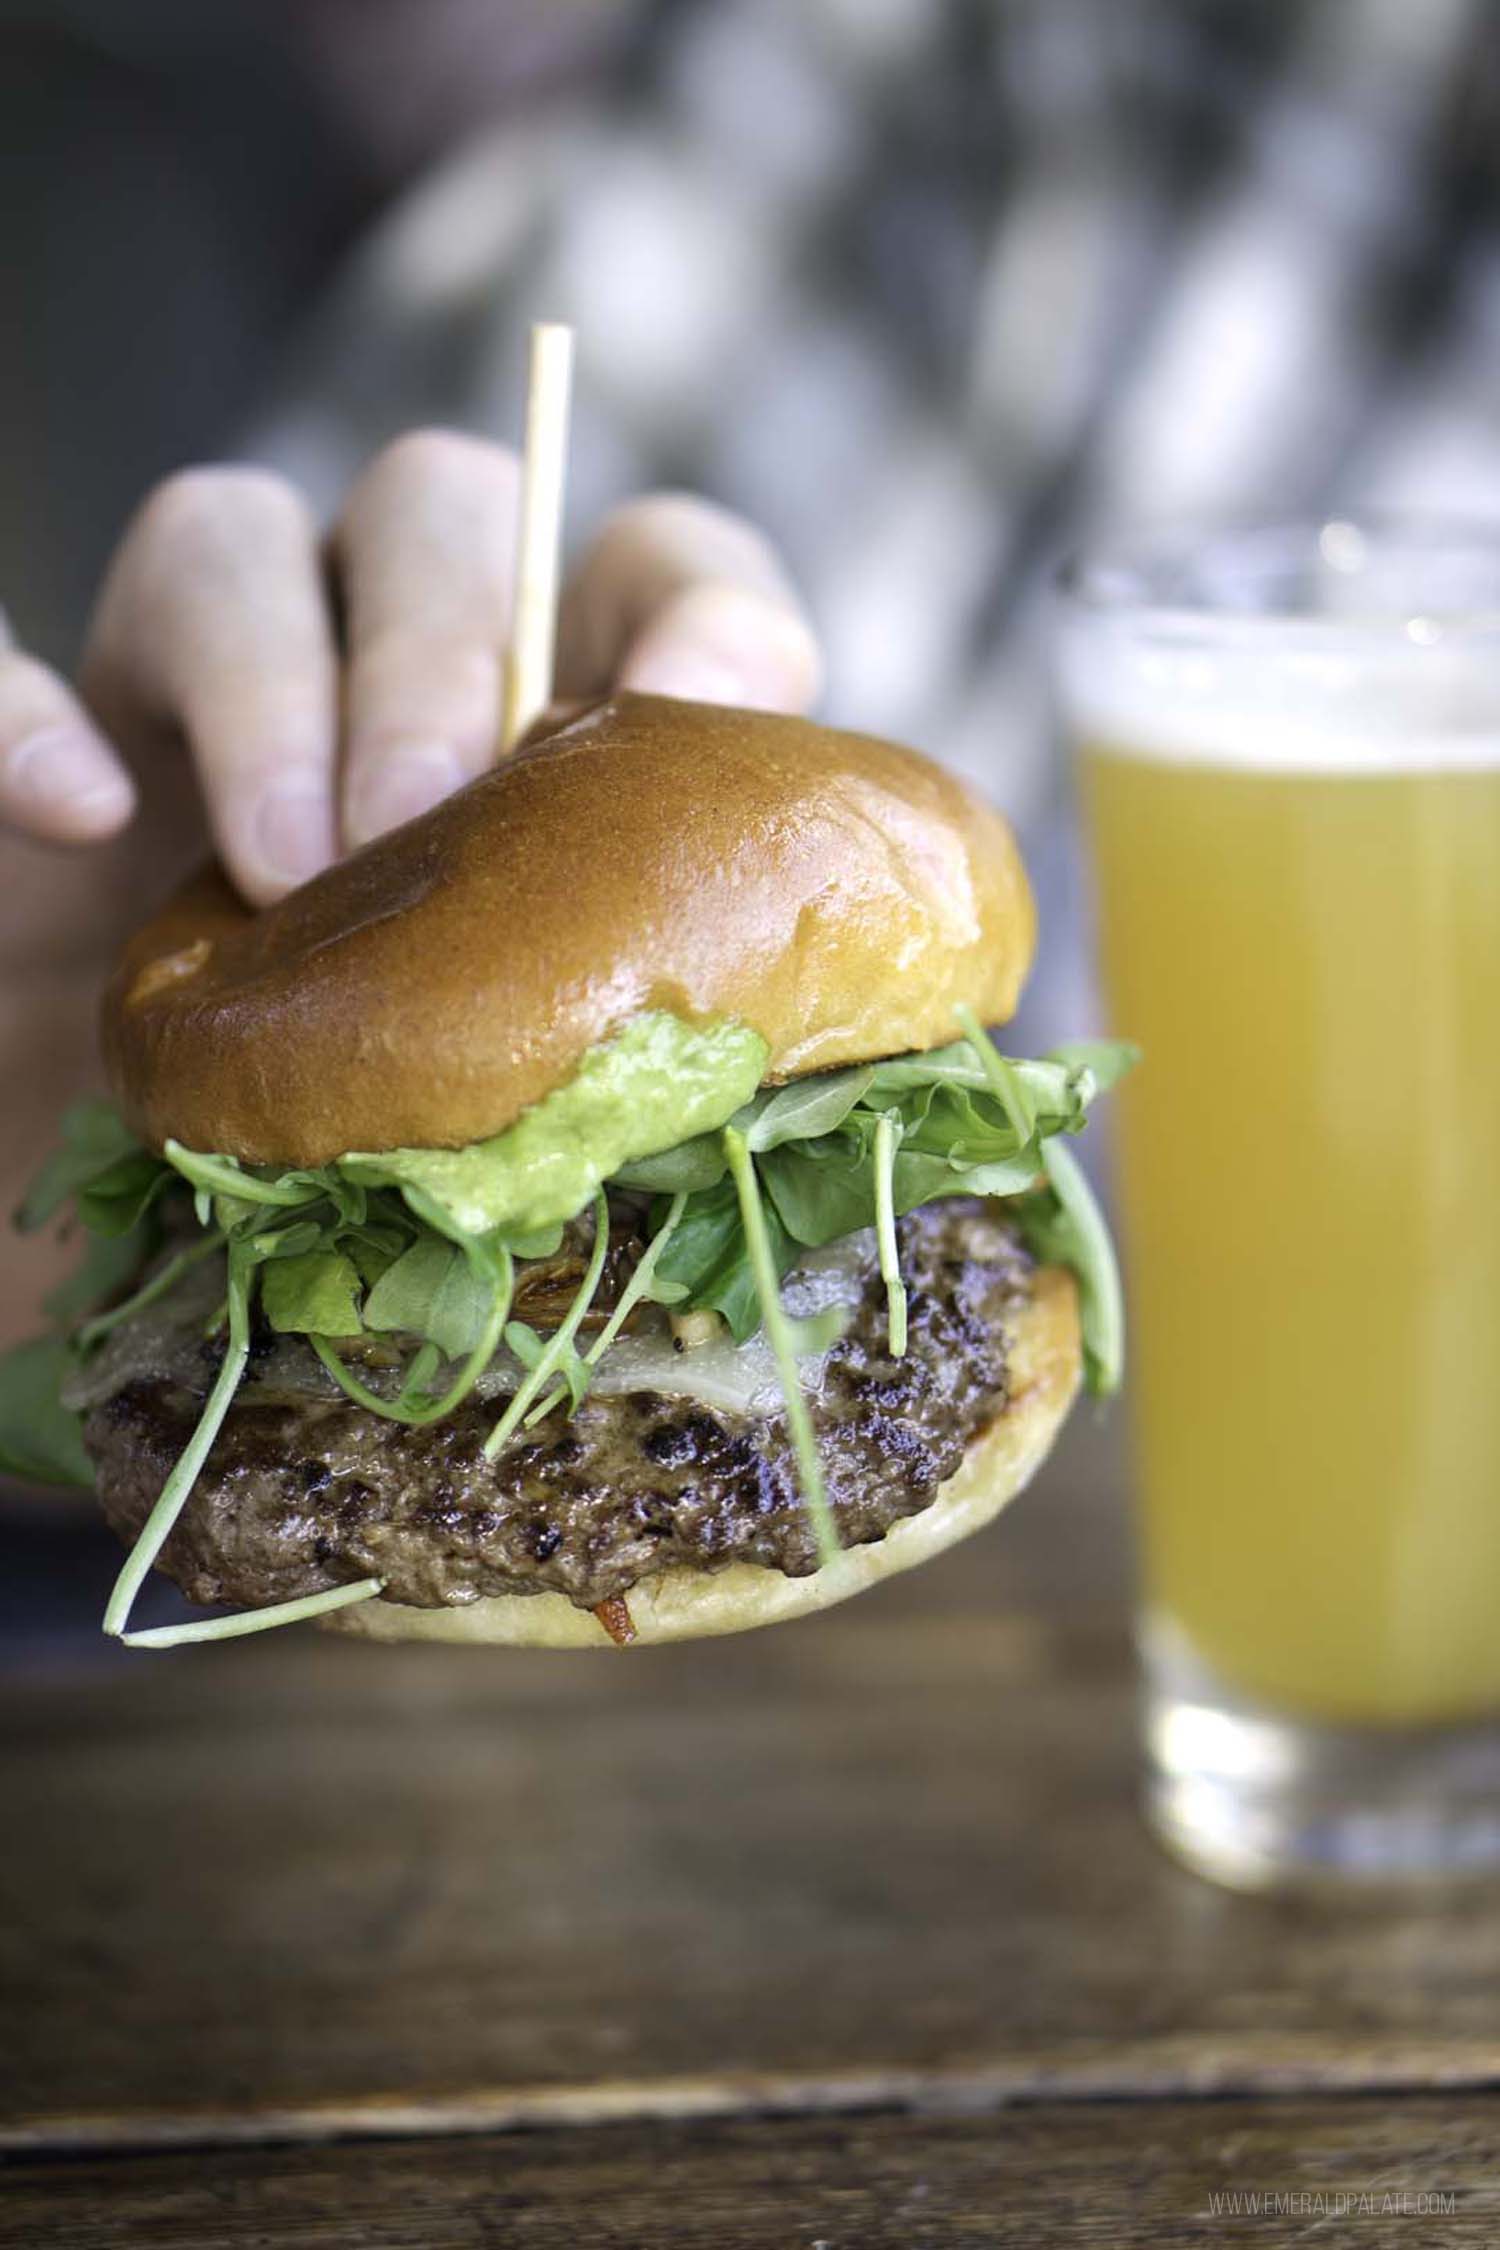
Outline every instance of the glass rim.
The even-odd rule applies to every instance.
[[[1314,612],[1284,602],[1251,609],[1165,590],[1199,557],[1240,555],[1246,562],[1317,558],[1352,577],[1348,556],[1372,547],[1449,557],[1466,552],[1493,561],[1500,575],[1500,516],[1358,510],[1326,515],[1169,520],[1105,535],[1064,560],[1054,577],[1055,594],[1071,616],[1126,627],[1143,637],[1181,644],[1287,642],[1314,649],[1361,641],[1400,642],[1413,648],[1500,640],[1500,600],[1472,606],[1408,604],[1367,611]]]

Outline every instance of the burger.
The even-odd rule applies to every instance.
[[[1108,1235],[1068,1144],[1130,1053],[1100,1042],[1012,1060],[987,1035],[1011,1016],[1034,949],[1034,905],[1010,829],[948,774],[908,749],[782,716],[620,694],[574,715],[452,798],[257,913],[211,868],[190,881],[130,942],[102,1001],[102,1048],[113,1100],[82,1103],[18,1217],[23,1227],[72,1220],[85,1256],[52,1307],[56,1327],[0,1378],[0,1465],[95,1487],[106,1518],[131,1548],[104,1625],[132,1645],[163,1646],[309,1619],[364,1637],[556,1646],[630,1645],[733,1631],[819,1610],[934,1554],[993,1518],[1043,1459],[1079,1385],[1119,1381],[1122,1315]],[[212,1616],[132,1630],[133,1600],[155,1566]]]

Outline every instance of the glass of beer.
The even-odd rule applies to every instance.
[[[1062,713],[1076,749],[1095,874],[1100,958],[1111,1027],[1141,1043],[1145,1058],[1118,1097],[1119,1189],[1133,1313],[1133,1428],[1140,1507],[1147,1812],[1161,1839],[1199,1870],[1243,1887],[1317,1875],[1349,1880],[1451,1875],[1500,1867],[1500,531],[1340,522],[1128,541],[1066,575],[1059,648]]]

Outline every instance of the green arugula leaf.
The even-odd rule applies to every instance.
[[[354,1402],[390,1420],[422,1427],[451,1415],[469,1394],[501,1343],[513,1294],[514,1261],[507,1247],[475,1242],[468,1253],[493,1292],[486,1323],[447,1391],[439,1395],[417,1397],[435,1371],[434,1346],[428,1341],[419,1348],[394,1399],[387,1399],[369,1389],[346,1368],[325,1338],[315,1334],[310,1338],[314,1352],[327,1371]]]
[[[761,1154],[792,1140],[816,1139],[838,1128],[866,1091],[874,1074],[872,1066],[862,1066],[804,1078],[760,1094],[734,1122],[744,1133],[750,1154]]]
[[[443,1238],[421,1236],[383,1273],[363,1306],[365,1327],[378,1331],[403,1333],[431,1340],[447,1358],[459,1359],[472,1350],[490,1315],[495,1291],[463,1251]]]
[[[1135,1052],[1120,1043],[1084,1042],[1039,1061],[1005,1059],[976,1026],[976,1035],[934,1052],[762,1093],[736,1117],[760,1187],[769,1254],[780,1278],[803,1247],[817,1247],[873,1226],[881,1236],[894,1339],[902,1317],[892,1285],[894,1232],[886,1232],[881,1206],[889,1198],[889,1221],[946,1195],[1026,1198],[1046,1173],[1046,1154],[1058,1136],[1081,1130],[1090,1099],[1131,1065]],[[760,1325],[760,1309],[738,1207],[727,1180],[715,1173],[702,1140],[652,1163],[652,1180],[676,1183],[687,1198],[681,1223],[658,1269],[658,1282],[683,1287],[685,1307],[721,1311],[739,1342]],[[1069,1259],[1098,1272],[1097,1243],[1069,1222]],[[1091,1368],[1105,1381],[1111,1360],[1108,1335],[1091,1329]],[[877,1161],[877,1136],[885,1132],[890,1144]],[[757,1152],[750,1144],[759,1127],[767,1144]],[[1060,1209],[1055,1190],[1043,1198],[1051,1212]]]
[[[1025,1108],[1028,1120],[1024,1130],[1017,1130],[1011,1112],[986,1090],[971,1089],[949,1082],[907,1096],[898,1107],[904,1124],[903,1145],[920,1153],[944,1156],[955,1169],[967,1169],[981,1162],[1005,1162],[1034,1146],[1037,1118],[1031,1094],[1017,1094],[1016,1099]]]
[[[270,1258],[261,1267],[261,1303],[270,1326],[279,1333],[298,1333],[339,1338],[357,1335],[361,1327],[359,1304],[361,1288],[358,1272],[352,1260],[339,1251],[323,1249]]]
[[[54,1325],[66,1330],[114,1298],[129,1285],[146,1263],[154,1246],[153,1230],[142,1222],[124,1234],[91,1236],[85,1243],[82,1262],[71,1275],[52,1290],[43,1302],[43,1309]]]
[[[562,1241],[567,1222],[560,1220],[524,1233],[509,1230],[503,1238],[513,1257],[531,1259],[549,1258],[556,1253]]]
[[[1108,1093],[1141,1059],[1141,1049],[1127,1041],[1085,1040],[1064,1043],[1050,1050],[1047,1060],[1062,1064],[1070,1073],[1087,1072],[1095,1095]]]
[[[867,1134],[844,1129],[813,1143],[785,1143],[759,1160],[759,1172],[776,1220],[790,1243],[816,1247],[851,1234],[874,1222],[874,1189],[871,1165],[875,1126],[871,1119]]]
[[[761,1324],[761,1305],[742,1224],[739,1201],[732,1178],[726,1177],[717,1187],[689,1198],[678,1226],[657,1267],[657,1283],[681,1283],[687,1292],[681,1302],[690,1308],[721,1312],[736,1342],[745,1342]],[[764,1219],[770,1251],[779,1278],[794,1260],[797,1247],[775,1209],[768,1205]]]
[[[939,1185],[932,1174],[924,1175],[934,1182],[923,1190],[923,1176],[916,1168],[936,1165],[938,1159],[897,1156],[897,1211],[903,1213],[945,1194],[968,1194],[1001,1199],[1022,1193],[1036,1181],[1041,1158],[1032,1148],[1013,1159],[962,1167],[955,1173],[950,1165],[948,1185]],[[909,1176],[904,1169],[909,1160],[913,1168]]]
[[[282,1175],[288,1183],[303,1183],[312,1197],[325,1198],[331,1202],[343,1229],[363,1228],[369,1216],[373,1192],[363,1180],[348,1177],[340,1165],[334,1164],[318,1170]]]
[[[393,1228],[388,1229],[363,1226],[347,1228],[342,1237],[343,1245],[355,1264],[362,1281],[371,1292],[390,1268],[404,1253],[412,1239],[409,1233]]]
[[[984,1087],[989,1081],[967,1038],[940,1048],[893,1058],[876,1064],[867,1100],[881,1105],[889,1095],[920,1091],[939,1084],[955,1084],[973,1088]]]
[[[27,1341],[0,1355],[0,1472],[24,1482],[92,1488],[94,1470],[82,1443],[80,1417],[62,1406],[59,1394],[72,1357],[63,1338],[50,1336]]]
[[[327,1230],[315,1217],[294,1220],[286,1226],[242,1232],[240,1239],[248,1241],[248,1246],[260,1261],[298,1257],[323,1246]]]
[[[895,1154],[892,1170],[892,1199],[895,1215],[901,1216],[925,1203],[949,1196],[982,1191],[973,1187],[974,1169],[956,1168],[948,1156],[929,1154],[903,1146]],[[1033,1165],[1023,1168],[1023,1184],[1028,1184],[1036,1173]]]
[[[695,1136],[672,1149],[625,1164],[611,1175],[610,1185],[662,1195],[689,1194],[712,1188],[726,1176],[727,1168],[718,1133]]]
[[[21,1232],[33,1231],[47,1223],[65,1203],[120,1160],[143,1152],[111,1102],[97,1096],[72,1103],[61,1119],[61,1146],[49,1157],[15,1213],[14,1223]]]
[[[147,1150],[138,1149],[120,1157],[76,1191],[75,1202],[80,1221],[90,1232],[105,1236],[123,1236],[132,1231],[172,1181],[172,1172]]]

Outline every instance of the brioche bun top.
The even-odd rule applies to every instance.
[[[1015,842],[1006,824],[931,761],[882,741],[771,714],[620,693],[529,744],[466,789],[257,913],[244,906],[218,868],[199,874],[131,940],[103,999],[106,1068],[129,1123],[142,1137],[280,1166],[320,1164],[350,1150],[458,1146],[496,1134],[572,1075],[585,1053],[645,1009],[748,1022],[769,1043],[768,1080],[941,1044],[956,1036],[955,1002],[996,1024],[1011,1015],[1034,948],[1034,907]]]

